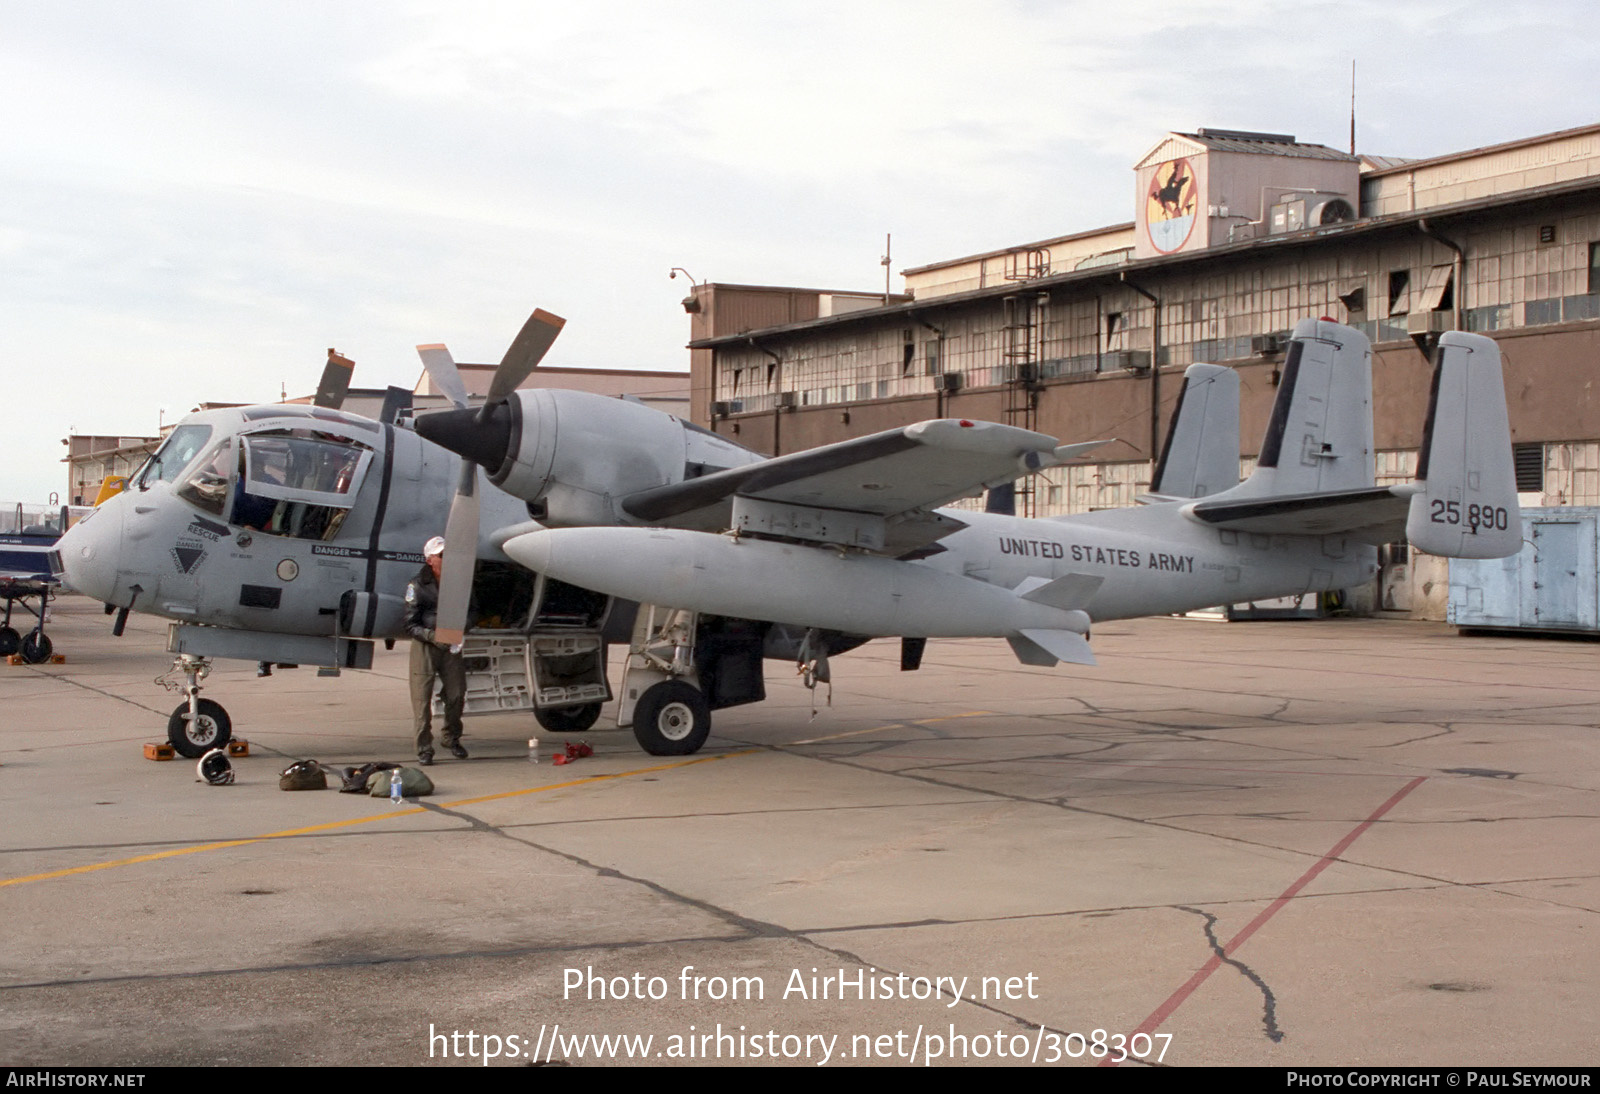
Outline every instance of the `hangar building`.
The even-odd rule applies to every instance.
[[[1129,505],[1147,488],[1184,368],[1197,360],[1228,364],[1241,374],[1241,472],[1248,474],[1270,410],[1289,330],[1302,318],[1324,316],[1359,327],[1373,340],[1378,482],[1413,478],[1427,405],[1433,345],[1444,330],[1470,330],[1495,337],[1504,355],[1519,487],[1525,504],[1600,506],[1600,124],[1427,159],[1361,157],[1280,134],[1209,129],[1164,135],[1134,166],[1133,221],[905,269],[903,295],[708,283],[697,285],[683,304],[690,315],[692,419],[768,454],[792,451],[929,418],[959,416],[1008,422],[1073,441],[1115,436],[1097,463],[1052,470],[1018,487],[1018,513],[1045,517]],[[1387,551],[1382,605],[1442,619],[1442,573],[1402,549]]]

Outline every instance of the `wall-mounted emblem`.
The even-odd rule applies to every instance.
[[[1146,197],[1145,220],[1150,243],[1160,253],[1171,253],[1180,249],[1189,239],[1197,219],[1199,192],[1195,172],[1187,158],[1167,162],[1156,168]]]

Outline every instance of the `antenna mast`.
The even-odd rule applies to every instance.
[[[1352,57],[1351,72],[1351,94],[1350,117],[1349,150],[1351,155],[1355,155],[1356,143],[1356,61]]]

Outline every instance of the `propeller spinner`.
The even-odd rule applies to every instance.
[[[479,530],[479,501],[476,490],[477,466],[506,448],[504,438],[496,442],[493,408],[528,377],[550,348],[566,320],[536,308],[514,340],[494,373],[484,404],[475,412],[468,409],[465,385],[448,350],[441,343],[416,347],[434,386],[458,408],[418,420],[418,433],[431,440],[442,440],[447,433],[452,441],[444,446],[463,455],[460,477],[447,522],[436,629],[437,641],[452,645],[461,643],[466,628]]]

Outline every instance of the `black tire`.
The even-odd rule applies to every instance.
[[[603,705],[600,701],[581,705],[552,709],[535,709],[535,716],[538,722],[544,729],[553,733],[573,733],[586,731],[592,727],[600,717]]]
[[[636,738],[643,749],[651,755],[672,756],[693,754],[701,748],[710,733],[710,711],[706,699],[699,690],[680,681],[666,681],[652,686],[639,698],[634,712],[633,727]]]
[[[198,702],[198,727],[191,728],[188,702],[182,703],[174,711],[169,719],[168,728],[169,741],[180,756],[196,760],[212,749],[224,748],[231,739],[231,720],[221,705],[211,700],[202,698]]]
[[[40,630],[36,629],[28,634],[21,642],[21,653],[24,661],[29,664],[39,664],[47,662],[53,653],[53,645],[49,637]]]
[[[2,626],[0,630],[0,656],[8,656],[17,652],[21,644],[21,639],[18,631],[9,626]]]

